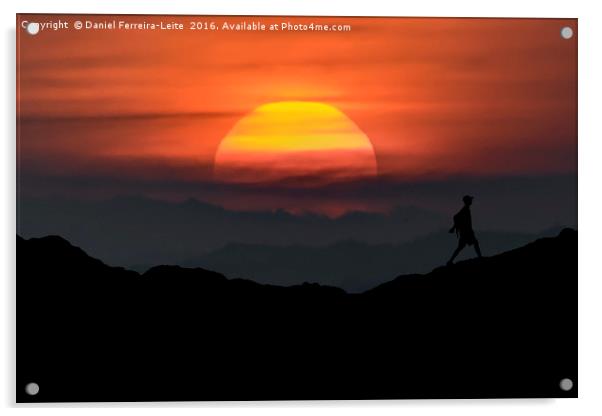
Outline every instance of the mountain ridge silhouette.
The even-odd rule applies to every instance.
[[[449,221],[449,215],[413,206],[398,207],[387,213],[363,212],[350,212],[336,219],[310,213],[295,215],[282,210],[270,211],[234,211],[192,198],[182,202],[172,202],[144,197],[124,197],[98,201],[90,201],[59,197],[21,197],[20,202],[17,234],[28,238],[49,235],[60,235],[77,245],[85,248],[87,252],[112,264],[123,266],[179,263],[184,259],[196,257],[205,252],[217,249],[230,242],[257,244],[287,245],[292,243],[321,245],[349,239],[375,243],[408,240],[440,228],[445,228]]]
[[[246,278],[263,283],[288,285],[299,284],[306,280],[318,283],[341,287],[349,292],[360,293],[404,273],[427,273],[449,257],[450,244],[454,244],[456,239],[444,230],[401,243],[368,244],[354,240],[343,240],[324,246],[311,246],[299,244],[284,246],[238,243],[229,243],[221,248],[178,263],[186,267],[200,266],[219,271],[229,276]],[[537,234],[525,234],[502,232],[480,231],[479,235],[483,246],[489,254],[496,254],[522,245],[534,239],[559,234],[561,227],[545,230]],[[471,257],[473,253],[467,251],[460,256],[461,260]],[[148,268],[142,266],[132,267],[139,272]]]

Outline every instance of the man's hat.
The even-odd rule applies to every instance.
[[[469,195],[465,195],[462,199],[464,203],[471,202],[474,198],[474,197]]]

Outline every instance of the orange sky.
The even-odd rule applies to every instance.
[[[431,19],[405,18],[231,17],[69,16],[19,15],[17,20],[42,21],[110,20],[182,22],[187,28],[191,20],[237,23],[243,21],[351,24],[351,32],[302,32],[138,31],[46,30],[33,37],[18,29],[18,99],[20,168],[33,173],[60,175],[108,175],[144,179],[210,180],[213,160],[218,146],[236,122],[262,104],[280,101],[311,101],[333,105],[350,118],[372,142],[380,176],[410,178],[417,176],[551,174],[576,172],[577,36],[567,41],[560,36],[560,28],[569,25],[577,33],[576,19]]]

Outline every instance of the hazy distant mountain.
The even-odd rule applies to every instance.
[[[293,215],[283,211],[267,212],[243,212],[231,211],[193,199],[180,203],[174,203],[138,197],[123,197],[102,201],[84,201],[56,198],[33,199],[24,197],[19,199],[18,216],[18,233],[25,237],[38,237],[48,235],[61,235],[93,255],[113,265],[129,266],[139,264],[177,263],[183,259],[197,258],[200,254],[220,248],[229,243],[276,245],[324,245],[347,240],[354,240],[372,244],[405,241],[450,225],[448,216],[416,207],[400,207],[387,214],[380,214],[353,212],[336,219],[313,214]]]
[[[297,245],[275,246],[231,243],[217,250],[190,260],[179,262],[180,265],[187,267],[202,267],[213,270],[218,270],[232,277],[248,278],[263,283],[286,285],[300,284],[306,281],[341,287],[350,292],[358,292],[366,290],[393,278],[401,273],[424,273],[445,263],[449,258],[457,243],[456,236],[445,232],[438,232],[405,243],[369,244],[352,241],[344,241],[321,247]],[[538,234],[529,234],[494,232],[482,232],[478,234],[482,249],[487,256],[521,246],[535,239],[558,234],[561,229],[550,229]],[[462,253],[459,259],[475,257],[474,249],[467,247]]]
[[[351,295],[338,288],[307,284],[291,287],[263,285],[247,280],[229,279],[215,272],[171,266],[157,266],[142,274],[105,265],[57,236],[25,240],[17,237],[17,387],[33,380],[42,383],[39,395],[27,396],[22,388],[17,388],[18,402],[75,400],[94,401],[183,400],[455,398],[488,397],[577,397],[577,387],[567,393],[558,387],[559,380],[568,377],[577,382],[577,232],[567,229],[554,238],[541,239],[517,249],[485,259],[464,261],[450,267],[440,267],[427,274],[400,276],[365,293]]]

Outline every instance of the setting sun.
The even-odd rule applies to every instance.
[[[296,178],[304,178],[303,184],[307,185],[341,180],[374,177],[377,173],[377,165],[374,150],[369,139],[352,120],[334,106],[318,102],[288,101],[261,105],[238,121],[221,142],[215,156],[214,173],[217,180],[224,182],[249,183],[272,182]]]

